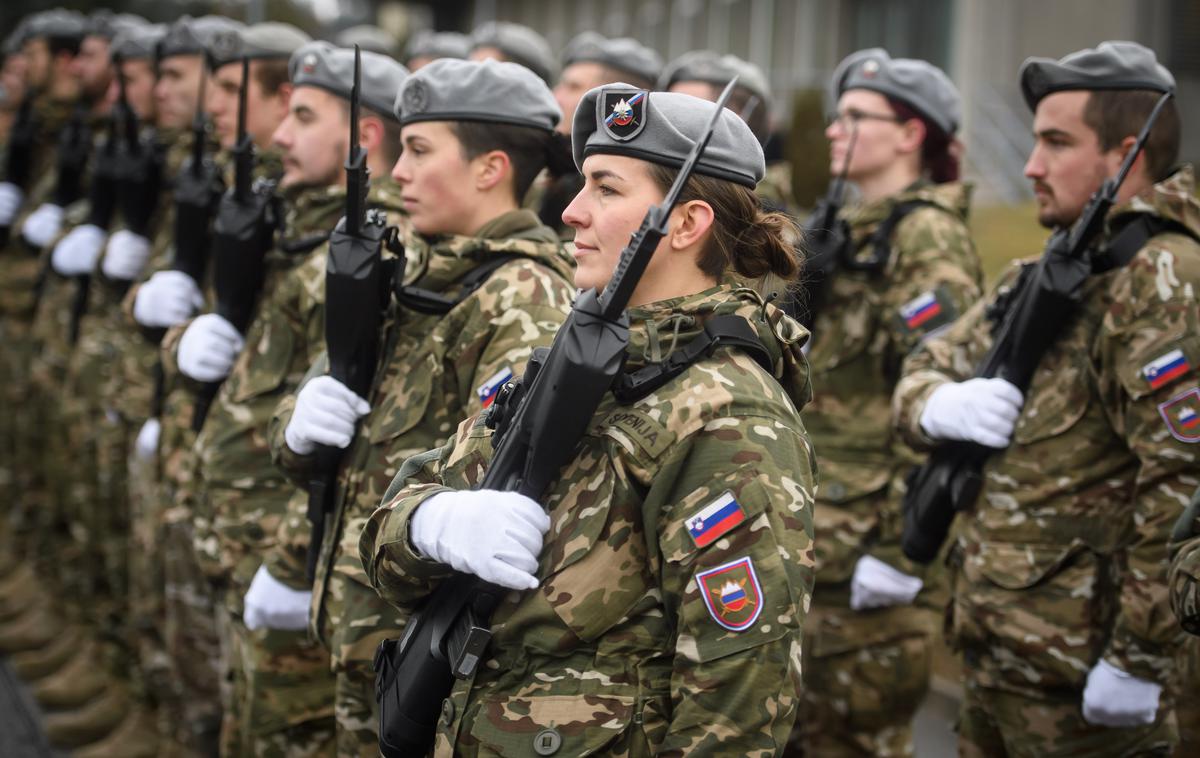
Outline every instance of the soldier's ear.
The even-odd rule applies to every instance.
[[[926,126],[919,118],[911,118],[901,124],[901,137],[899,146],[902,152],[909,153],[919,153],[926,135]]]
[[[381,146],[385,137],[385,129],[381,117],[366,112],[361,115],[359,121],[359,129],[360,145],[370,153]]]

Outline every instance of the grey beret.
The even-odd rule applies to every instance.
[[[527,126],[552,131],[562,118],[562,113],[549,87],[534,72],[519,64],[492,60],[472,61],[445,58],[436,60],[415,72],[405,81],[395,100],[395,111],[402,124],[424,121],[479,121]]]
[[[502,21],[485,23],[474,30],[471,36],[471,51],[484,47],[493,47],[498,49],[511,61],[527,67],[539,76],[546,84],[551,84],[557,73],[557,66],[554,55],[549,44],[544,37],[531,28],[520,24]]]
[[[238,30],[223,30],[213,35],[208,46],[209,65],[213,70],[246,57],[252,60],[271,59],[289,59],[295,51],[313,40],[309,35],[293,25],[279,22],[264,22]]]
[[[160,24],[146,24],[141,26],[131,27],[118,33],[112,42],[110,48],[110,57],[115,62],[126,60],[141,60],[155,58],[157,46],[167,30],[167,26]]]
[[[1057,61],[1049,58],[1030,57],[1022,64],[1019,75],[1022,93],[1031,111],[1047,94],[1068,90],[1148,90],[1162,92],[1174,91],[1175,79],[1165,67],[1158,63],[1154,51],[1138,43],[1126,41],[1104,41],[1097,47],[1074,52]]]
[[[4,40],[3,45],[3,55],[9,55],[20,52],[21,49],[28,37],[28,32],[32,22],[32,16],[24,16]]]
[[[364,52],[368,51],[385,55],[394,58],[398,58],[399,48],[399,43],[393,35],[376,26],[363,24],[347,28],[335,34],[335,44],[340,47],[352,48],[357,44]]]
[[[712,102],[681,93],[649,92],[619,82],[595,88],[584,95],[574,115],[572,134],[573,158],[580,171],[586,156],[598,153],[622,155],[679,169],[711,118],[715,106]],[[734,112],[725,107],[708,145],[696,165],[695,172],[754,188],[766,173],[764,155],[758,140],[745,122]]]
[[[656,51],[629,37],[609,39],[595,32],[585,31],[573,38],[564,50],[563,59],[564,67],[575,63],[586,62],[599,63],[648,82],[656,82],[663,68],[663,60]]]
[[[686,52],[668,64],[659,80],[659,89],[668,90],[675,83],[685,81],[699,81],[723,87],[736,76],[739,80],[738,86],[744,88],[769,104],[771,100],[771,92],[766,76],[758,66],[730,54],[723,55],[707,50]]]
[[[422,30],[415,33],[410,39],[404,53],[404,59],[406,63],[417,57],[466,59],[471,48],[471,39],[466,35],[455,32],[435,32],[431,30]]]
[[[294,87],[309,86],[323,89],[339,97],[349,100],[353,86],[355,57],[353,49],[339,48],[326,41],[313,41],[298,49],[292,56],[289,63],[289,78]],[[407,69],[391,57],[363,50],[361,56],[362,63],[360,96],[362,105],[387,117],[392,118],[392,106],[396,93],[409,75]]]
[[[43,37],[83,38],[89,30],[89,19],[81,13],[60,8],[41,12],[33,15],[26,32],[25,40]]]
[[[843,60],[835,70],[831,83],[831,88],[835,101],[848,89],[866,89],[902,101],[930,120],[949,136],[955,134],[961,124],[962,104],[960,92],[942,70],[923,60],[898,58],[894,60],[883,48],[871,48],[852,53]]]
[[[132,31],[147,25],[149,22],[141,16],[126,13],[114,14],[110,12],[104,12],[96,11],[89,19],[88,35],[93,36],[103,37],[111,41],[124,31]]]
[[[239,32],[245,28],[241,23],[222,16],[210,15],[198,18],[184,16],[168,26],[167,30],[157,47],[156,55],[159,60],[171,57],[185,55],[207,55],[209,47],[213,40],[219,36],[223,37],[231,32]]]

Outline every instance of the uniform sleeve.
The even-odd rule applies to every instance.
[[[1171,607],[1182,627],[1191,634],[1200,635],[1200,488],[1194,494],[1190,505],[1177,523],[1172,537],[1171,560],[1168,577]]]
[[[779,753],[786,743],[796,715],[800,692],[801,631],[811,597],[814,569],[812,513],[815,463],[807,437],[774,418],[752,418],[714,420],[701,430],[678,462],[668,463],[655,479],[646,504],[661,503],[658,527],[663,602],[677,629],[670,688],[671,709],[659,755],[742,755]]]
[[[1122,670],[1144,679],[1161,682],[1169,681],[1175,648],[1183,639],[1170,606],[1167,580],[1169,539],[1174,525],[1200,481],[1200,429],[1194,420],[1200,417],[1200,303],[1195,296],[1200,287],[1200,257],[1193,243],[1187,247],[1166,245],[1142,249],[1114,284],[1114,305],[1106,315],[1095,347],[1100,368],[1100,391],[1109,420],[1136,459],[1137,470],[1133,485],[1132,533],[1125,547],[1126,564],[1119,595],[1119,609],[1105,659]]]
[[[293,391],[283,396],[277,405],[268,428],[269,443],[273,462],[299,487],[306,489],[313,468],[316,464],[316,455],[300,455],[288,447],[284,438],[284,433],[295,409],[296,397],[305,384],[312,378],[326,374],[328,370],[327,355],[322,351]]]

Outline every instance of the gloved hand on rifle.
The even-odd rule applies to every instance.
[[[409,530],[411,543],[421,555],[462,572],[472,574],[490,583],[516,590],[528,590],[538,587],[536,573],[544,536],[551,527],[550,517],[537,502],[519,493],[484,489],[440,492],[422,503],[413,514]]]
[[[923,581],[919,578],[903,573],[890,565],[869,555],[864,555],[857,561],[851,582],[850,607],[854,610],[861,610],[911,604],[923,586]]]
[[[132,281],[138,277],[150,257],[151,247],[148,238],[123,228],[110,237],[101,266],[102,272],[111,280]]]
[[[47,245],[60,231],[65,212],[61,206],[51,203],[43,203],[25,219],[22,228],[22,235],[29,244],[35,248],[40,249]]]
[[[133,314],[136,321],[143,326],[165,328],[181,323],[202,307],[204,302],[203,296],[195,281],[182,271],[167,270],[156,272],[139,288],[134,303]]]
[[[0,226],[10,226],[19,211],[24,198],[23,192],[17,185],[7,182],[0,182]]]
[[[312,592],[296,590],[280,582],[271,575],[265,566],[260,565],[244,598],[243,620],[247,628],[254,630],[265,628],[269,629],[298,631],[307,628]]]
[[[1130,727],[1152,724],[1155,719],[1162,687],[1156,683],[1144,680],[1123,671],[1101,659],[1090,671],[1083,694],[1082,709],[1085,720],[1090,724],[1111,727]]]
[[[59,274],[66,277],[88,275],[93,271],[97,259],[104,246],[107,236],[104,230],[92,224],[82,224],[71,231],[58,242],[51,255],[51,266]]]
[[[1024,401],[1022,392],[1003,378],[974,378],[963,382],[948,382],[939,386],[930,394],[920,417],[921,429],[933,440],[952,440],[974,442],[991,448],[1002,449],[1009,445]]]
[[[309,455],[316,450],[317,445],[325,445],[343,449],[350,445],[355,432],[355,424],[360,417],[370,412],[370,407],[367,402],[331,376],[318,376],[307,382],[298,393],[294,411],[284,433],[285,441],[289,448],[299,455]]]
[[[198,317],[188,326],[180,340],[177,355],[177,361],[180,371],[189,378],[206,383],[222,381],[229,374],[238,355],[244,347],[244,338],[226,319],[217,314],[210,313]]]
[[[139,431],[135,443],[135,451],[139,459],[145,461],[153,459],[157,454],[159,440],[161,429],[161,424],[158,418],[149,418],[143,425]]]

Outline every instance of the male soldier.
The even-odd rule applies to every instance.
[[[382,328],[381,354],[370,391],[360,398],[326,372],[326,360],[316,362],[298,393],[284,399],[272,424],[272,449],[284,467],[305,486],[315,475],[317,444],[345,449],[321,543],[314,584],[305,579],[304,559],[288,548],[306,545],[309,534],[301,517],[290,517],[281,531],[281,545],[273,552],[246,598],[247,614],[270,612],[258,584],[312,588],[311,623],[330,651],[337,680],[338,755],[378,755],[378,723],[372,662],[379,641],[399,634],[407,618],[378,597],[369,584],[357,555],[359,533],[403,459],[441,444],[459,421],[489,402],[504,375],[517,375],[534,347],[548,344],[570,305],[570,264],[554,233],[518,204],[544,162],[546,145],[561,115],[547,86],[523,66],[503,62],[442,59],[409,76],[395,102],[402,126],[403,151],[391,176],[399,183],[414,232],[404,239],[409,284],[446,299],[440,314],[412,310],[406,288],[387,307]],[[304,505],[294,500],[293,515]]]
[[[364,52],[372,52],[387,56],[395,59],[399,58],[400,48],[398,40],[390,33],[374,25],[363,24],[347,28],[337,33],[334,38],[335,46],[352,49],[356,44]]]
[[[490,59],[517,63],[531,70],[541,78],[548,86],[552,86],[557,74],[557,66],[552,49],[543,36],[531,28],[517,23],[499,21],[485,23],[476,28],[470,36],[471,47],[467,59],[478,61]]]
[[[403,61],[411,73],[438,59],[445,58],[464,59],[468,57],[471,45],[470,38],[466,35],[456,32],[437,32],[430,30],[419,30],[410,38],[404,52]]]
[[[941,440],[966,440],[997,449],[988,461],[973,511],[963,514],[949,562],[953,574],[949,632],[963,655],[967,695],[960,716],[960,747],[965,755],[1044,754],[1166,754],[1176,740],[1170,705],[1162,690],[1172,679],[1173,655],[1182,633],[1168,610],[1167,538],[1181,506],[1195,489],[1200,437],[1188,423],[1197,407],[1197,293],[1200,289],[1200,215],[1190,166],[1171,172],[1179,150],[1179,111],[1168,102],[1109,213],[1074,315],[1060,330],[1024,393],[1001,378],[973,378],[1026,262],[1003,274],[995,290],[941,334],[922,343],[906,361],[893,400],[897,426],[910,443],[927,449]],[[1059,59],[1029,58],[1020,70],[1021,89],[1034,114],[1035,145],[1024,171],[1034,184],[1039,222],[1050,229],[1071,227],[1104,179],[1114,176],[1161,95],[1174,89],[1174,80],[1149,49],[1132,42],[1106,42]]]
[[[324,345],[323,289],[327,254],[326,238],[346,209],[345,171],[354,65],[354,52],[317,41],[295,50],[289,65],[293,89],[288,115],[275,131],[274,142],[282,150],[285,172],[279,183],[287,206],[279,243],[268,253],[261,301],[240,350],[232,350],[241,340],[233,326],[218,314],[207,314],[193,321],[178,344],[179,371],[198,381],[224,380],[195,444],[198,467],[196,486],[202,511],[211,522],[211,534],[196,535],[203,562],[218,566],[221,606],[235,659],[230,663],[239,699],[227,705],[226,718],[238,720],[239,755],[281,754],[293,749],[309,754],[333,754],[334,683],[327,651],[306,638],[308,597],[298,604],[294,623],[274,618],[266,628],[248,613],[243,620],[242,600],[274,539],[294,487],[273,464],[267,441],[267,425],[280,398],[294,389]],[[385,176],[399,153],[399,125],[389,106],[407,71],[398,63],[383,55],[363,53],[358,133],[375,180],[368,203],[396,213],[401,203]],[[287,587],[277,586],[284,605],[297,593]],[[267,605],[276,597],[269,588],[265,594]]]

